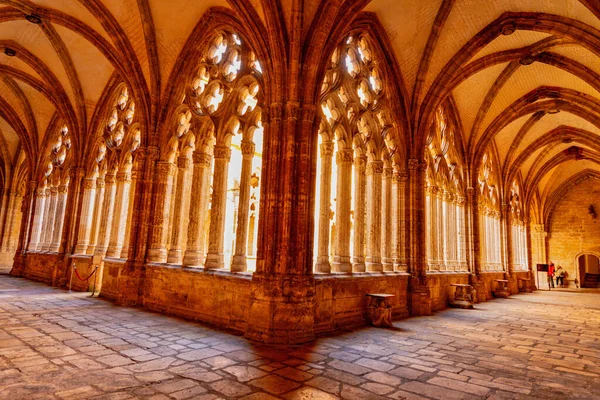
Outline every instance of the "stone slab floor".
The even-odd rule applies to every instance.
[[[101,299],[90,299],[86,293],[71,293],[27,280],[0,275],[0,399],[287,399],[502,399],[600,399],[600,293],[587,291],[583,293],[538,291],[479,304],[476,310],[447,310],[430,317],[412,318],[396,322],[394,329],[366,328],[319,339],[314,343],[292,348],[275,348],[253,344],[239,336],[203,325],[138,309],[118,307]]]

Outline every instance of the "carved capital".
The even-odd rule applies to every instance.
[[[83,188],[86,189],[95,189],[96,187],[96,179],[94,178],[85,178],[83,182]]]
[[[283,113],[283,104],[281,103],[272,103],[270,106],[270,120],[273,120],[282,119]]]
[[[231,154],[231,150],[229,147],[221,146],[215,146],[214,151],[214,158],[217,159],[224,159],[228,161],[230,160]]]
[[[408,179],[408,172],[407,172],[403,170],[401,171],[394,171],[393,178],[398,182],[405,183]]]
[[[298,117],[299,104],[298,102],[288,101],[286,104],[286,119],[297,119]]]
[[[192,161],[189,158],[185,157],[179,157],[177,161],[177,165],[179,169],[188,170],[191,168]]]
[[[383,177],[387,179],[392,178],[393,173],[393,169],[390,167],[384,167],[383,170]]]
[[[241,143],[241,151],[243,155],[247,155],[254,156],[255,152],[255,144],[251,141],[247,141],[243,140]]]
[[[359,156],[354,158],[354,165],[357,167],[362,167],[366,166],[367,161],[367,157],[365,156]]]
[[[118,172],[116,176],[116,180],[119,182],[130,182],[131,180],[131,175],[129,172],[121,171],[122,172]]]
[[[301,117],[302,121],[305,121],[311,123],[313,122],[316,114],[316,106],[308,104],[306,104],[302,106],[301,111]]]
[[[174,164],[167,162],[161,162],[157,163],[157,172],[159,176],[159,178],[165,178],[168,176],[174,176],[177,170],[177,168]]]
[[[116,178],[115,174],[106,174],[104,180],[107,185],[114,184],[116,180]]]
[[[422,160],[416,159],[409,159],[408,162],[408,169],[411,170],[417,170],[421,161]]]
[[[198,164],[203,167],[210,167],[212,161],[212,157],[211,155],[206,153],[194,152],[192,156],[194,164]]]
[[[320,145],[321,155],[323,157],[327,156],[329,157],[333,155],[334,147],[334,143],[332,142],[325,142]]]
[[[339,150],[336,154],[336,161],[338,164],[345,163],[352,163],[353,161],[353,151],[349,149],[342,149],[344,150]]]
[[[58,193],[62,195],[64,194],[64,195],[68,194],[68,186],[66,185],[62,185],[58,187]],[[104,185],[104,181],[102,181],[103,186]]]
[[[366,166],[367,173],[368,175],[375,174],[382,174],[383,172],[383,162],[381,161],[372,161],[367,163],[367,168]]]

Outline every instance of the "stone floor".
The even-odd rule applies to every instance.
[[[476,399],[600,399],[600,292],[537,292],[479,304],[475,310],[447,310],[431,316],[397,321],[393,330],[369,328],[317,339],[314,343],[292,348],[272,348],[251,343],[242,337],[206,326],[132,308],[122,308],[100,299],[89,299],[85,293],[71,293],[22,279],[0,275],[0,399],[266,399]]]

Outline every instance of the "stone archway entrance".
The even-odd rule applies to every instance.
[[[591,254],[582,254],[577,258],[579,274],[582,288],[595,288],[599,287],[600,281],[600,259],[597,255]]]

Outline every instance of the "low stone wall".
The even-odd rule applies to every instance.
[[[101,282],[100,296],[113,301],[118,301],[123,289],[123,283],[121,277],[125,264],[125,260],[113,259],[105,259],[102,263],[102,268],[100,272]]]
[[[15,254],[14,250],[13,252],[0,252],[0,269],[2,270],[11,269],[13,264]]]
[[[333,331],[340,328],[350,328],[364,325],[369,322],[367,318],[368,302],[367,293],[388,293],[397,295],[392,299],[394,319],[408,316],[407,293],[409,275],[404,273],[391,273],[389,274],[364,274],[342,275],[315,275],[315,333],[321,333]]]
[[[146,270],[142,302],[144,306],[152,310],[168,313],[184,317],[188,319],[197,320],[239,331],[244,332],[246,328],[248,307],[250,300],[252,285],[252,279],[251,274],[233,274],[221,271],[207,271],[199,269],[165,265],[147,265]]]
[[[469,284],[469,272],[457,273],[433,273],[428,273],[427,277],[431,296],[431,310],[436,311],[444,309],[448,307],[448,303],[454,296],[454,287],[450,286],[452,284]]]
[[[32,280],[46,283],[52,285],[56,285],[63,273],[66,267],[64,256],[56,253],[28,253],[26,259],[24,267],[20,274],[22,276]]]

